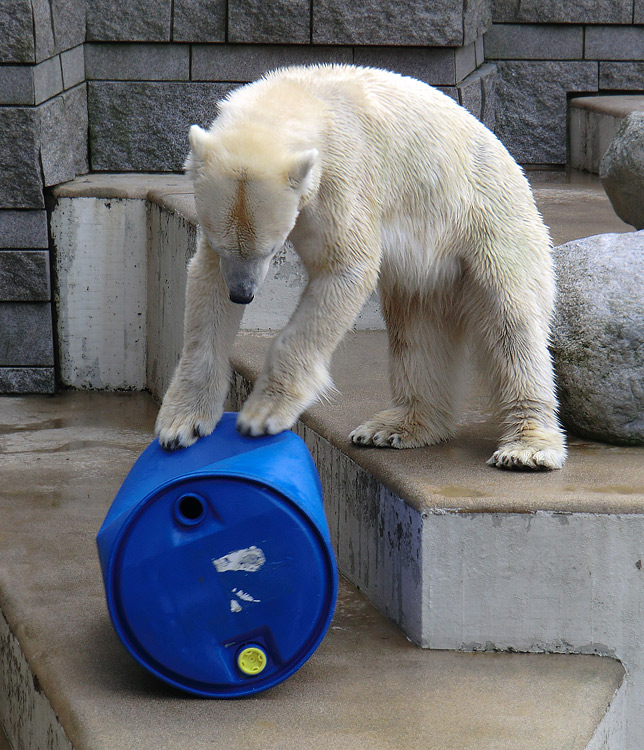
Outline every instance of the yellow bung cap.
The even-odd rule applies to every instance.
[[[238,668],[246,675],[254,676],[260,674],[265,668],[267,664],[267,656],[263,649],[257,646],[249,646],[240,651],[237,657]]]

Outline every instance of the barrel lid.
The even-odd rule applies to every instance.
[[[233,476],[203,475],[181,477],[165,485],[137,506],[120,530],[114,545],[106,573],[107,604],[117,633],[133,657],[166,682],[199,695],[218,697],[242,696],[270,688],[300,668],[321,642],[332,616],[337,590],[337,576],[333,556],[318,527],[291,499],[265,484]]]

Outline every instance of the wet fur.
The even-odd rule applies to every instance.
[[[308,271],[309,280],[290,322],[273,343],[264,368],[237,421],[240,431],[254,436],[290,428],[303,410],[332,387],[328,368],[333,351],[371,293],[378,285],[390,343],[390,376],[393,405],[353,431],[351,438],[357,444],[402,448],[431,444],[448,439],[454,430],[458,381],[466,333],[475,341],[504,426],[499,447],[489,462],[501,468],[560,469],[565,459],[564,438],[557,422],[552,367],[547,347],[554,292],[549,236],[522,171],[491,132],[445,95],[420,82],[383,71],[349,66],[315,66],[280,70],[231,93],[209,131],[193,127],[187,169],[193,177],[201,231],[197,252],[190,266],[183,355],[158,417],[157,434],[167,448],[185,446],[213,429],[221,414],[228,381],[228,358],[242,311],[228,299],[228,293],[256,290],[275,252],[289,236]]]

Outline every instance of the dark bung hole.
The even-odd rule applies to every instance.
[[[193,495],[185,495],[179,499],[177,508],[179,520],[189,524],[193,524],[201,520],[205,513],[205,508],[203,500],[197,496]]]

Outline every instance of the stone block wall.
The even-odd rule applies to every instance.
[[[88,90],[90,169],[94,171],[154,171],[181,170],[187,149],[186,129],[194,122],[206,127],[214,118],[216,101],[236,85],[252,80],[278,66],[319,62],[384,66],[439,86],[492,125],[494,114],[494,67],[483,67],[483,34],[491,22],[489,0],[476,0],[465,5],[454,0],[385,2],[372,0],[356,5],[342,0],[236,0],[214,3],[210,0],[158,0],[153,18],[146,17],[145,3],[122,0],[98,0],[88,5],[85,68]]]
[[[644,0],[577,0],[573,3],[556,0],[493,0],[493,28],[485,35],[485,59],[497,65],[497,89],[498,103],[496,132],[517,160],[524,164],[565,164],[567,155],[567,121],[568,99],[575,94],[644,92]]]
[[[54,388],[54,356],[49,269],[47,220],[44,189],[70,179],[88,170],[87,129],[88,124],[87,95],[84,67],[85,5],[82,0],[14,0],[0,5],[0,392],[51,392]]]
[[[366,0],[357,4],[342,0],[156,0],[153,5],[143,0],[8,0],[0,6],[0,392],[51,391],[54,387],[54,353],[50,299],[46,188],[88,171],[180,171],[187,151],[187,128],[194,122],[207,126],[214,116],[216,101],[232,88],[278,66],[314,62],[343,62],[389,68],[436,85],[495,130],[518,160],[527,164],[565,164],[567,98],[574,94],[644,90],[644,0],[406,0]]]

